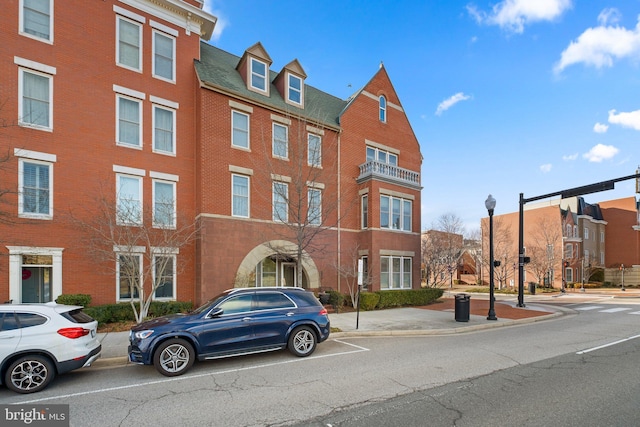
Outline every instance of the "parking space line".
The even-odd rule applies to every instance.
[[[640,338],[640,335],[637,335],[633,336],[616,341],[610,343],[595,347],[576,352],[576,354],[580,355],[585,354],[589,352],[597,350],[615,345],[628,341],[635,339]]]
[[[234,373],[270,367],[292,363],[299,363],[315,359],[347,355],[365,351],[369,351],[369,349],[352,344],[337,340],[332,340],[347,346],[355,347],[355,350],[342,351],[342,352],[291,359],[284,361],[268,363],[252,366],[230,369],[219,371],[214,371],[193,375],[187,375],[150,381],[122,386],[106,388],[55,396],[18,402],[15,404],[29,404],[47,401],[72,398],[73,397],[89,395],[114,391],[130,389],[152,385],[177,381],[188,380],[216,375]]]

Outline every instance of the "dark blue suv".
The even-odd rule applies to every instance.
[[[313,293],[300,288],[284,287],[268,288],[235,288],[224,292],[190,313],[159,317],[134,326],[130,331],[129,360],[134,363],[149,365],[153,364],[160,373],[167,376],[176,376],[185,373],[193,364],[196,359],[203,360],[272,351],[287,348],[296,356],[304,357],[314,352],[317,343],[327,340],[330,332],[330,323],[327,312]]]

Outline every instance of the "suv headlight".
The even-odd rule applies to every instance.
[[[140,331],[133,332],[134,338],[139,339],[144,339],[150,336],[154,331],[152,330],[144,330]]]

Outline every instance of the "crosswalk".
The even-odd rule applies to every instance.
[[[578,311],[596,311],[602,313],[622,313],[634,315],[640,315],[640,311],[631,311],[636,309],[633,307],[609,307],[601,305],[582,305],[584,306],[572,307]]]

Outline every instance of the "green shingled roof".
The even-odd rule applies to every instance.
[[[304,109],[287,104],[272,83],[269,96],[262,95],[247,89],[245,84],[236,68],[241,58],[237,56],[224,51],[205,42],[201,42],[201,59],[195,62],[196,71],[201,81],[212,87],[248,100],[257,102],[293,115],[299,115],[312,121],[333,127],[339,126],[339,116],[349,101],[342,100],[308,85],[304,85],[305,90],[304,94],[305,104]],[[274,80],[278,73],[270,70],[270,81]]]

